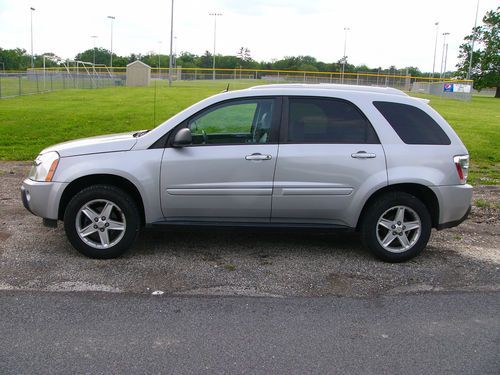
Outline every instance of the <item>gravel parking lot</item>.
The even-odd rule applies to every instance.
[[[44,228],[40,219],[23,209],[18,189],[29,168],[29,162],[0,162],[0,289],[15,290],[79,291],[83,290],[146,293],[158,290],[173,295],[316,296],[328,295],[351,296],[366,296],[436,290],[500,290],[500,248],[497,242],[500,237],[500,186],[482,186],[475,188],[473,209],[470,219],[459,227],[439,232],[434,231],[428,247],[418,258],[403,264],[388,264],[376,260],[362,248],[358,235],[320,231],[274,230],[233,230],[195,229],[160,232],[148,230],[142,234],[131,251],[123,258],[103,261],[87,259],[75,251],[66,240],[62,225],[55,229]]]

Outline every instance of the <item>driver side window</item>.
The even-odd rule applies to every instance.
[[[194,145],[215,144],[242,144],[265,143],[269,142],[270,137],[274,103],[274,99],[244,99],[221,104],[204,111],[189,121],[187,125],[192,134]]]

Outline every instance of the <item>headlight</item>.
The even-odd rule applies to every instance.
[[[35,181],[45,181],[47,182],[52,181],[55,172],[60,158],[58,153],[54,151],[39,155],[35,160],[29,174],[29,178]]]

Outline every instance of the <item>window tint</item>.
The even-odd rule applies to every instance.
[[[426,113],[422,110],[413,106],[404,104],[389,102],[383,102],[379,101],[373,103],[375,106],[386,119],[402,140],[407,144],[449,145],[451,143],[449,138],[439,125]]]
[[[191,130],[193,137],[193,144],[229,144],[252,143],[265,143],[269,142],[271,129],[274,101],[274,99],[256,99],[252,100],[244,100],[232,101],[206,110],[189,121],[187,127]]]
[[[358,109],[351,103],[345,101],[319,98],[289,98],[289,118],[288,141],[294,143],[349,143],[354,144],[379,143],[378,139],[371,125]]]

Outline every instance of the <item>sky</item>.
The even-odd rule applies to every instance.
[[[258,61],[280,59],[285,56],[310,55],[324,62],[338,61],[342,57],[347,26],[346,53],[351,64],[386,68],[393,64],[398,67],[415,66],[424,71],[432,71],[436,30],[435,22],[439,22],[436,64],[436,72],[440,69],[443,46],[443,32],[449,32],[447,67],[455,67],[460,44],[474,25],[477,0],[235,0],[174,0],[174,50],[203,54],[205,50],[213,51],[214,33],[214,19],[209,12],[223,13],[217,19],[216,53],[235,55],[241,46],[250,49],[252,58]],[[96,46],[110,49],[110,21],[106,16],[114,16],[113,33],[113,51],[119,55],[150,52],[168,54],[170,45],[170,14],[171,0],[144,0],[140,1],[112,0],[87,0],[78,2],[66,0],[0,0],[0,48],[23,48],[30,52],[30,7],[34,7],[33,17],[34,53],[54,52],[62,58],[73,58],[77,53],[93,47],[92,35],[96,35]],[[479,0],[479,23],[487,10],[496,9],[499,0]]]

